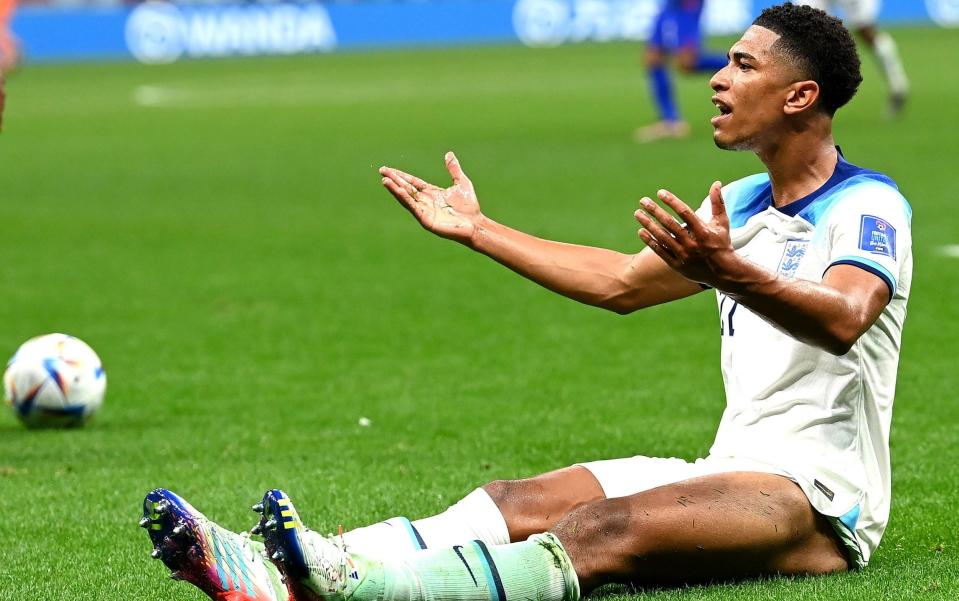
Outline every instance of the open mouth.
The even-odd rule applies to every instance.
[[[732,114],[732,107],[715,96],[711,99],[713,103],[719,111],[720,114],[711,119],[711,123],[715,125],[720,121]]]

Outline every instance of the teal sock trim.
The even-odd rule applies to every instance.
[[[408,518],[402,517],[398,517],[397,519],[402,524],[410,538],[414,549],[419,550],[427,549],[427,545],[420,534],[416,529]]]
[[[476,540],[470,543],[480,561],[487,579],[489,593],[491,601],[506,601],[506,597],[505,592],[501,578],[485,544],[482,541]]]

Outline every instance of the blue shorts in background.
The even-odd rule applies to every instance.
[[[700,49],[702,39],[700,21],[703,7],[701,2],[695,2],[681,1],[668,1],[655,22],[648,44],[650,47],[668,51],[673,51],[684,48]]]

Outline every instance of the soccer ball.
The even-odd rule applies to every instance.
[[[99,357],[87,344],[75,337],[58,333],[35,337],[22,344],[8,363],[4,376],[5,399],[17,416],[28,428],[76,427],[84,424],[102,404],[106,387],[106,376]]]

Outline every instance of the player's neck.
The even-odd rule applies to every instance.
[[[838,153],[831,134],[812,137],[807,135],[787,136],[785,140],[774,147],[756,152],[759,157],[766,166],[771,182],[774,207],[780,207],[802,198],[820,188],[834,173],[838,159]]]

